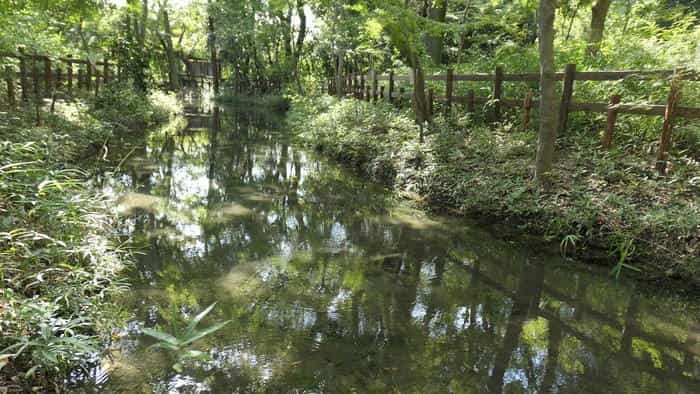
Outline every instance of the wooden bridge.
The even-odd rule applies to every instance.
[[[212,62],[210,60],[206,59],[191,57],[183,57],[182,60],[184,64],[185,72],[181,76],[181,80],[187,85],[201,86],[205,83],[211,83],[216,75],[221,75],[222,65],[219,61],[216,64],[218,73],[215,72]]]

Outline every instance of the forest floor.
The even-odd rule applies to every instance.
[[[543,242],[557,242],[562,254],[578,260],[611,266],[613,275],[631,275],[643,281],[681,291],[697,291],[700,287],[700,182],[698,161],[687,157],[674,160],[672,174],[663,177],[656,174],[651,155],[637,155],[622,151],[607,152],[601,149],[599,140],[583,133],[560,139],[552,189],[543,191],[532,183],[533,166],[537,143],[535,130],[523,130],[505,123],[496,127],[469,117],[446,120],[439,116],[429,128],[424,143],[419,143],[419,131],[407,110],[399,110],[385,103],[371,104],[356,100],[339,100],[330,97],[294,99],[288,117],[289,123],[302,142],[378,181],[393,187],[397,194],[415,199],[428,209],[445,210],[510,224],[520,233],[537,234]]]
[[[99,96],[76,98],[69,102],[57,102],[54,113],[46,106],[23,105],[18,108],[0,104],[0,239],[0,379],[0,387],[11,392],[49,391],[62,386],[68,376],[89,363],[124,317],[118,307],[108,301],[125,288],[122,271],[131,261],[130,251],[123,246],[116,228],[113,196],[102,195],[89,181],[91,171],[118,166],[120,159],[109,153],[109,145],[126,133],[139,132],[150,125],[167,122],[178,109],[174,97],[159,94],[145,96],[115,86],[103,88]]]

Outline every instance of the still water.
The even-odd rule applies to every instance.
[[[189,125],[178,131],[153,131],[134,151],[123,172],[108,182],[107,188],[122,194],[120,208],[124,217],[124,231],[140,248],[131,289],[121,302],[130,315],[130,324],[115,334],[111,357],[104,359],[95,379],[101,392],[322,393],[480,393],[484,392],[621,393],[700,393],[700,319],[695,306],[660,296],[648,297],[626,282],[616,282],[590,269],[503,239],[498,230],[453,218],[426,215],[393,200],[386,191],[292,143],[281,121],[274,116],[216,109],[210,113],[189,116]],[[230,319],[231,323],[192,346],[209,354],[210,360],[185,362],[180,372],[173,369],[176,355],[160,349],[148,349],[155,341],[141,334],[143,327],[158,327],[171,333],[213,302],[216,308],[201,322],[201,329]]]

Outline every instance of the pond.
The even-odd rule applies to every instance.
[[[543,252],[514,240],[499,228],[451,217],[427,215],[393,198],[389,192],[294,144],[280,120],[270,114],[216,109],[188,116],[188,127],[176,133],[153,131],[133,154],[120,174],[107,181],[107,191],[121,190],[120,209],[124,217],[124,233],[140,247],[129,293],[119,301],[131,316],[129,325],[114,335],[111,354],[93,374],[94,385],[104,392],[156,392],[429,393],[533,392],[700,393],[700,321],[696,306],[663,296],[646,296],[630,283],[612,280],[607,273],[564,260],[555,251]],[[155,340],[141,334],[143,328],[158,327],[171,333],[209,305],[217,304],[201,323],[202,328],[230,320],[228,324],[192,346],[209,354],[209,360],[187,361],[173,370],[176,356],[163,349],[148,348]]]

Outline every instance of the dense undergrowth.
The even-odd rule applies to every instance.
[[[114,230],[115,220],[110,197],[101,195],[87,183],[88,172],[78,167],[94,168],[98,165],[111,165],[107,159],[108,141],[118,133],[169,119],[167,114],[174,110],[173,100],[163,95],[147,97],[113,87],[104,90],[98,98],[58,104],[53,115],[45,108],[39,112],[40,125],[36,124],[36,111],[32,108],[0,108],[0,240],[0,382],[0,386],[11,392],[60,391],[69,374],[80,374],[92,359],[102,351],[102,343],[123,318],[118,308],[109,302],[111,297],[126,288],[120,272],[131,260],[129,251],[121,243]]]
[[[573,131],[560,139],[552,191],[541,191],[531,181],[536,144],[536,133],[507,121],[494,128],[477,119],[456,116],[448,121],[439,115],[429,130],[424,143],[419,143],[419,131],[408,111],[400,111],[386,103],[372,104],[355,100],[324,98],[295,98],[289,117],[290,124],[302,141],[380,181],[394,186],[396,190],[418,196],[429,206],[454,208],[462,212],[511,222],[523,231],[534,232],[559,242],[562,253],[588,260],[629,268],[628,272],[639,270],[643,279],[678,279],[683,288],[697,288],[700,284],[700,207],[698,203],[700,165],[685,147],[674,154],[672,175],[659,177],[653,169],[653,155],[629,140],[639,136],[620,136],[620,148],[606,153],[600,147],[597,122],[576,121],[571,127]]]

